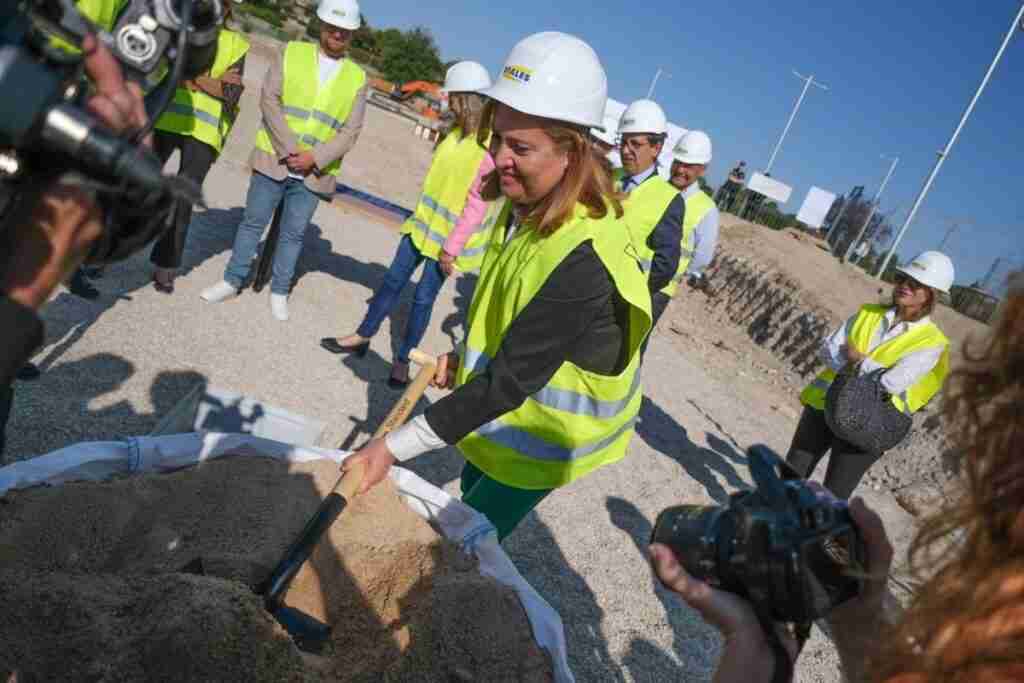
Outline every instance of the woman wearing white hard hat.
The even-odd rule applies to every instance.
[[[869,452],[835,435],[826,422],[824,413],[827,392],[839,371],[856,369],[858,375],[881,371],[880,382],[883,395],[901,413],[909,415],[923,407],[939,392],[949,372],[949,341],[930,317],[940,293],[948,293],[954,281],[954,268],[950,259],[942,253],[930,251],[921,254],[908,265],[897,269],[891,305],[866,305],[824,341],[820,354],[827,367],[803,391],[800,398],[805,407],[786,459],[797,475],[808,478],[827,451],[831,452],[823,484],[840,498],[848,498],[870,466],[883,456],[883,452]]]
[[[440,357],[436,384],[456,389],[406,426],[367,446],[345,466],[367,466],[363,489],[380,482],[393,462],[454,444],[466,459],[461,482],[463,501],[485,514],[503,539],[549,492],[625,455],[642,397],[638,381],[639,349],[651,326],[650,301],[645,278],[632,252],[610,179],[592,150],[588,128],[602,127],[607,89],[605,73],[594,51],[584,42],[567,34],[548,32],[530,36],[514,47],[496,84],[485,93],[493,100],[484,117],[491,126],[496,170],[485,183],[484,198],[495,200],[487,218],[495,220],[495,235],[487,252],[466,321],[466,337],[458,353]]]
[[[340,339],[329,337],[321,340],[321,345],[333,353],[354,353],[361,357],[367,352],[371,339],[394,307],[402,290],[422,262],[423,271],[416,288],[403,342],[393,364],[389,385],[399,389],[409,382],[409,354],[422,340],[430,320],[433,305],[446,277],[457,271],[469,272],[479,268],[493,232],[482,224],[488,205],[480,196],[483,179],[495,169],[487,148],[486,133],[480,134],[484,97],[477,92],[491,87],[491,79],[485,68],[476,62],[464,61],[452,66],[447,73],[445,87],[456,124],[437,147],[415,213],[403,224],[401,240],[391,266],[370,302],[366,315],[355,333]]]

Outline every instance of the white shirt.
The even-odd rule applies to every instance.
[[[703,270],[710,264],[713,259],[719,235],[719,226],[720,214],[717,206],[713,206],[694,228],[694,245],[692,258],[687,268],[686,274],[701,275]],[[698,182],[696,181],[681,192],[684,199],[688,199],[696,193],[702,191]]]
[[[895,395],[902,394],[930,372],[938,363],[944,350],[942,346],[917,350],[904,356],[882,376],[881,383],[887,392]],[[848,363],[845,353],[848,337],[858,316],[855,314],[825,340],[819,355],[829,368],[837,372]],[[929,315],[915,322],[896,322],[897,308],[890,308],[874,333],[867,354],[873,351],[880,345],[897,337],[916,327],[931,322]],[[883,367],[871,358],[866,358],[860,365],[860,374],[868,373]]]
[[[657,172],[657,163],[650,166],[647,170],[641,172],[634,176],[630,176],[623,168],[623,173],[622,192],[628,193],[640,185]]]
[[[324,54],[322,50],[318,50],[319,83],[321,88],[333,77],[343,63],[344,58],[338,59],[334,59]],[[288,176],[302,181],[305,177],[300,174],[289,172]]]

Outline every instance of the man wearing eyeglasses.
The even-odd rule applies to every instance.
[[[282,201],[279,242],[274,257],[270,302],[272,315],[279,321],[288,320],[287,298],[306,230],[320,199],[329,200],[335,191],[343,157],[352,149],[362,128],[366,97],[366,73],[346,56],[354,32],[362,25],[358,0],[321,0],[317,12],[321,25],[319,45],[306,42],[288,42],[282,55],[271,64],[261,94],[262,123],[250,161],[253,170],[244,217],[237,231],[232,255],[222,281],[203,291],[202,299],[215,304],[237,295],[247,279],[263,231]]]
[[[672,298],[662,290],[674,280],[680,260],[685,201],[678,191],[658,174],[658,157],[666,140],[667,120],[660,106],[649,100],[638,100],[630,105],[622,115],[619,126],[621,156],[624,167],[616,171],[616,189],[629,195],[624,205],[624,220],[629,228],[640,259],[641,268],[648,273],[648,283],[652,298],[652,313],[655,326]]]

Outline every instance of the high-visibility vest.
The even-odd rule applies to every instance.
[[[409,235],[421,254],[438,261],[444,243],[452,232],[465,207],[470,189],[476,177],[487,150],[478,143],[475,135],[463,138],[460,130],[456,128],[444,139],[435,152],[414,214],[403,224],[401,232]],[[493,222],[483,221],[469,238],[454,264],[461,271],[466,272],[479,269],[492,234]]]
[[[229,133],[233,120],[224,109],[222,101],[203,92],[178,87],[175,92],[173,100],[154,125],[157,129],[186,136],[190,136],[209,145],[219,153]],[[249,42],[236,32],[223,29],[219,32],[216,56],[208,76],[217,80],[249,50]]]
[[[118,16],[129,0],[78,0],[75,4],[77,10],[85,17],[94,23],[103,30],[109,32],[113,30]],[[54,36],[50,40],[51,45],[67,52],[76,54],[80,52],[79,48],[58,37]]]
[[[670,204],[679,194],[678,190],[658,175],[654,174],[632,189],[623,203],[624,214],[623,219],[629,230],[643,272],[649,273],[652,267],[654,253],[647,243],[650,236],[668,209]],[[622,191],[623,169],[619,168],[612,173],[616,191]]]
[[[891,367],[908,354],[924,349],[942,347],[943,351],[937,365],[927,374],[903,393],[891,397],[894,406],[902,412],[912,414],[928,403],[940,390],[949,372],[949,340],[932,321],[915,327],[878,346],[867,356],[885,368]],[[846,342],[863,353],[870,347],[876,331],[888,310],[886,306],[870,304],[861,308]],[[836,374],[832,369],[826,369],[801,392],[800,399],[804,405],[824,411],[826,394]]]
[[[680,282],[684,281],[687,268],[692,260],[695,248],[695,232],[696,228],[712,209],[716,208],[713,199],[702,190],[698,189],[687,197],[684,190],[685,210],[682,234],[681,253],[679,264],[675,277],[661,291],[669,296],[674,295]]]
[[[478,428],[456,444],[466,459],[496,481],[519,489],[549,489],[564,485],[602,466],[623,458],[633,433],[642,398],[640,383],[640,348],[651,327],[651,302],[644,274],[639,269],[630,247],[629,235],[613,213],[603,219],[588,219],[586,209],[579,205],[573,218],[548,237],[521,225],[506,243],[507,219],[511,206],[505,199],[490,206],[496,233],[486,253],[467,318],[467,334],[455,382],[460,386],[485,369],[500,346],[511,324],[538,292],[556,267],[578,246],[589,239],[612,278],[618,292],[629,305],[628,345],[629,359],[626,369],[616,376],[600,376],[565,361],[545,387],[532,395],[519,407]]]
[[[318,46],[310,42],[288,42],[284,51],[282,101],[286,122],[298,139],[300,148],[306,150],[330,140],[344,125],[353,108],[358,91],[366,83],[366,75],[363,69],[347,58],[328,82],[322,88],[319,81]],[[256,147],[266,153],[275,154],[269,135],[262,126],[257,135]],[[340,158],[321,171],[336,176],[340,173],[341,163]]]

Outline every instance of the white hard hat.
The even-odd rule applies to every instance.
[[[954,282],[955,274],[953,263],[949,257],[939,251],[926,251],[915,258],[910,264],[896,268],[897,272],[903,273],[924,285],[944,293],[949,293],[950,289]]]
[[[361,13],[357,0],[320,0],[317,11],[317,15],[320,20],[333,26],[354,31],[361,27]]]
[[[667,121],[665,113],[659,105],[652,100],[642,99],[636,101],[629,105],[620,118],[618,129],[619,134],[645,133],[663,135],[667,130]]]
[[[446,75],[443,90],[448,93],[467,92],[475,92],[490,88],[492,84],[489,74],[484,66],[474,61],[461,61],[449,68]]]
[[[605,72],[596,53],[588,44],[576,37],[561,32],[541,32],[525,38],[514,47],[507,58],[502,73],[494,85],[481,93],[518,111],[528,114],[600,129],[604,129],[603,116],[607,99],[607,81]]]
[[[617,138],[616,134],[606,128],[603,130],[596,128],[592,128],[590,132],[597,139],[606,144],[613,146],[617,145]]]
[[[712,143],[710,137],[702,131],[692,130],[683,134],[678,141],[673,151],[673,158],[677,161],[689,164],[708,164],[712,159]]]

